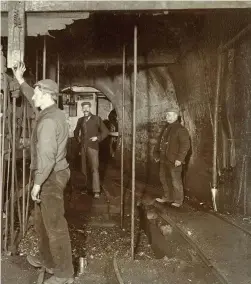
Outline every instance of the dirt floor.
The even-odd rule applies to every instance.
[[[77,173],[73,173],[72,182],[67,190],[65,199],[66,217],[68,221],[70,234],[72,242],[72,251],[76,276],[75,280],[75,284],[111,284],[119,283],[117,279],[118,276],[122,277],[124,283],[131,284],[149,283],[164,284],[182,284],[186,283],[207,284],[217,284],[219,283],[202,261],[190,254],[189,259],[184,259],[176,254],[171,257],[166,255],[159,256],[149,242],[148,238],[142,228],[142,218],[140,221],[138,208],[136,205],[135,218],[135,259],[131,261],[131,227],[130,206],[126,207],[123,230],[120,226],[120,196],[119,198],[120,185],[118,171],[112,169],[109,173],[109,177],[103,185],[104,189],[100,199],[96,200],[89,194],[83,191],[81,184],[81,176]],[[18,247],[18,255],[14,256],[2,256],[2,279],[1,283],[8,284],[29,284],[37,282],[38,270],[34,269],[27,263],[26,258],[27,254],[37,255],[37,238],[32,225],[26,235],[21,241]],[[153,229],[152,234],[153,239],[161,240],[164,247],[173,250],[172,246],[177,246],[177,242],[173,242],[163,239],[163,235],[157,230]],[[84,269],[84,273],[79,274],[79,257],[85,258],[87,265]],[[130,190],[126,190],[125,195],[125,199],[130,205]],[[145,185],[137,184],[141,191],[145,190]],[[180,250],[187,250],[183,243],[180,243]],[[138,205],[138,195],[136,201]],[[149,198],[149,203],[153,202]],[[155,192],[156,196],[160,193]],[[159,238],[156,234],[160,234]]]

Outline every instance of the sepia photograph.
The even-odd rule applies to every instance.
[[[0,201],[1,223],[1,284],[228,284],[251,284],[251,1],[190,0],[146,1],[47,0],[25,1],[1,0],[1,78],[0,109]]]

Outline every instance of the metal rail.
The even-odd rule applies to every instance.
[[[240,226],[234,222],[232,222],[232,221],[228,219],[223,216],[219,215],[218,213],[212,212],[207,212],[205,213],[210,214],[220,219],[233,226],[240,230],[244,233],[250,236],[251,236],[251,232],[247,230],[241,226]]]
[[[117,263],[117,259],[116,257],[118,253],[117,251],[114,255],[113,262],[113,266],[115,273],[117,279],[119,284],[124,284],[124,282],[119,271],[118,265]]]
[[[172,220],[173,219],[169,217],[161,212],[161,210],[157,207],[155,207],[157,212],[162,219],[170,224],[174,229],[178,231],[183,238],[194,248],[202,260],[212,272],[222,284],[229,284],[229,283],[225,277],[216,269],[210,260],[202,251],[197,245],[194,241],[192,241],[190,237],[185,233],[183,229],[181,229],[177,224],[176,226],[176,222]]]

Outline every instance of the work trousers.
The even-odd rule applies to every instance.
[[[41,202],[35,206],[35,228],[38,235],[40,259],[45,267],[54,269],[54,275],[61,278],[69,278],[74,275],[74,271],[72,261],[72,252],[67,221],[64,216],[64,190],[70,177],[70,169],[66,169],[57,172],[53,171],[42,186],[40,196]]]
[[[167,200],[171,202],[176,202],[174,203],[182,204],[184,199],[183,185],[182,180],[182,165],[177,167],[175,167],[174,163],[173,163],[169,161],[162,161],[164,162],[160,162],[160,180],[164,191],[164,195]]]
[[[85,176],[86,176],[87,180],[87,186],[88,188],[93,190],[94,193],[100,193],[100,186],[99,167],[99,151],[95,149],[88,147],[86,148],[88,149],[82,148],[81,151],[82,171]]]

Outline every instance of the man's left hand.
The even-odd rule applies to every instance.
[[[94,136],[96,137],[91,137],[90,140],[94,142],[98,140],[98,137]]]
[[[175,160],[175,167],[181,166],[182,162],[178,160]]]
[[[38,202],[38,203],[41,202],[40,197],[39,199],[39,194],[41,189],[40,185],[37,185],[35,183],[31,192],[31,196],[33,201]]]

